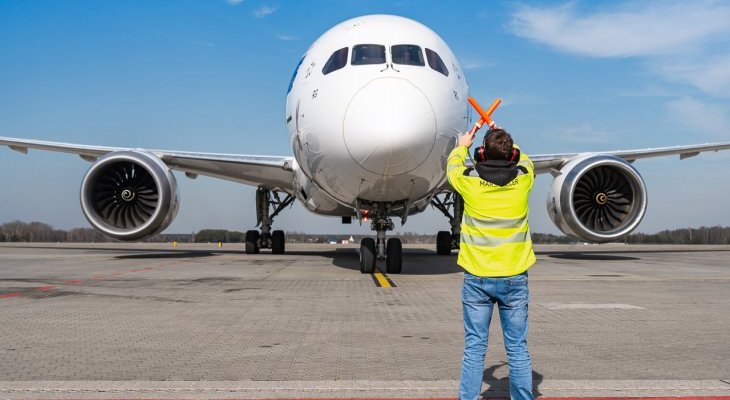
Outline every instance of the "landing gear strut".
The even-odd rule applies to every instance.
[[[460,248],[460,226],[463,213],[463,199],[457,192],[448,192],[443,195],[443,198],[439,198],[438,195],[433,197],[431,204],[445,215],[449,220],[451,227],[451,231],[439,231],[437,235],[437,254],[442,255],[450,255],[452,250]]]
[[[260,230],[247,230],[245,238],[245,249],[247,254],[257,254],[261,248],[270,248],[273,254],[283,254],[285,251],[285,233],[281,230],[271,230],[274,217],[295,200],[294,196],[289,194],[282,200],[278,192],[272,191],[268,189],[258,188],[256,192],[256,202],[257,226],[260,226]]]
[[[371,213],[372,218],[371,229],[376,231],[376,239],[370,238],[365,238],[361,240],[360,249],[360,265],[362,273],[374,273],[376,261],[385,261],[386,265],[386,272],[396,274],[402,272],[402,245],[399,238],[390,238],[386,240],[386,232],[394,229],[394,225],[391,219],[388,215],[390,206],[389,204],[377,203]]]

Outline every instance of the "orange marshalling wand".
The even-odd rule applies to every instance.
[[[497,98],[486,111],[479,105],[473,97],[468,97],[468,101],[474,108],[481,117],[479,120],[474,126],[470,132],[473,136],[483,125],[485,122],[491,129],[497,124],[491,119],[491,115],[501,103],[501,99]]]

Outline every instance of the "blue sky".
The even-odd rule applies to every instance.
[[[485,104],[497,96],[505,100],[494,116],[529,154],[656,147],[683,144],[730,141],[730,3],[710,1],[525,2],[505,1],[306,1],[212,0],[182,1],[0,1],[0,135],[91,144],[214,152],[291,155],[284,120],[285,93],[291,72],[309,45],[331,26],[354,16],[379,13],[403,15],[428,25],[448,43],[463,65],[472,95]],[[686,226],[730,225],[730,184],[727,177],[730,153],[705,154],[681,162],[675,157],[636,162],[649,187],[649,209],[638,231],[649,232]],[[78,204],[79,183],[89,164],[75,156],[32,151],[26,156],[3,148],[0,152],[0,221],[39,220],[61,228],[87,226]],[[190,232],[204,227],[246,230],[255,224],[253,188],[203,177],[192,181],[178,173],[182,209],[167,232]],[[276,228],[314,232],[369,232],[368,226],[340,225],[338,219],[315,216],[297,205],[276,219]],[[557,232],[547,216],[544,203],[551,176],[539,176],[532,196],[530,221],[535,232]],[[431,211],[411,218],[401,230],[429,233],[449,228],[446,219]]]

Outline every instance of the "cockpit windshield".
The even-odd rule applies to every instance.
[[[360,65],[383,64],[386,62],[385,53],[385,46],[374,44],[360,44],[353,47],[351,63],[353,65]]]
[[[348,57],[348,48],[344,47],[334,52],[328,60],[322,70],[323,74],[326,75],[330,73],[338,70],[346,66]]]
[[[449,73],[448,69],[439,55],[431,49],[426,48],[425,50],[428,63],[431,68],[436,71],[448,77]]]
[[[402,45],[395,45],[391,46],[391,54],[393,63],[402,65],[425,66],[423,55],[420,47],[416,45],[411,45],[406,44]]]

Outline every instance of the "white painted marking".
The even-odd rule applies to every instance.
[[[541,305],[546,308],[552,310],[564,310],[587,309],[624,309],[631,310],[629,309],[642,310],[646,308],[638,306],[626,304],[609,303],[603,304],[572,303],[571,303],[542,303]]]

